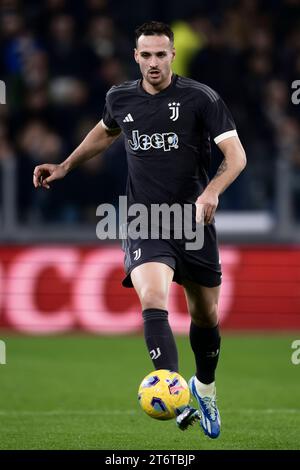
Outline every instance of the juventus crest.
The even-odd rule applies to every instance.
[[[137,260],[141,257],[141,248],[138,249],[134,251],[133,250],[134,257],[135,262]]]
[[[168,103],[169,108],[172,113],[170,117],[170,118],[172,121],[176,121],[178,119],[179,115],[179,111],[180,103],[178,102]]]

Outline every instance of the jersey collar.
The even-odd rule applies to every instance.
[[[165,96],[169,94],[172,90],[174,87],[178,77],[177,75],[173,73],[172,75],[170,84],[167,87],[155,94],[154,95],[149,93],[143,88],[142,83],[142,79],[138,80],[138,84],[137,89],[138,89],[138,93],[149,98],[154,98],[160,96]]]

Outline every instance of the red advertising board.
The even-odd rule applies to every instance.
[[[68,246],[52,246],[0,247],[0,328],[9,328],[19,332],[30,334],[47,334],[72,331],[76,329],[101,334],[125,334],[140,331],[142,327],[141,313],[139,303],[133,289],[124,289],[121,284],[123,276],[123,253],[117,245],[96,247]],[[258,247],[222,246],[221,251],[223,274],[223,280],[219,310],[221,326],[225,329],[256,329],[285,330],[300,329],[300,247]],[[182,288],[173,282],[168,306],[171,324],[175,333],[187,333],[189,326],[189,320]]]

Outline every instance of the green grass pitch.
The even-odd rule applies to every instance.
[[[137,398],[138,386],[142,378],[153,369],[142,336],[118,337],[103,337],[79,335],[54,337],[36,337],[0,336],[6,343],[7,365],[0,365],[0,449],[64,449],[165,450],[240,449],[300,449],[300,365],[293,365],[291,361],[291,341],[300,338],[300,332],[282,335],[260,335],[224,334],[217,378],[218,403],[222,420],[222,433],[218,440],[211,440],[202,433],[198,424],[184,432],[178,431],[174,420],[163,422],[149,418],[140,408]],[[187,337],[179,336],[177,340],[180,357],[180,372],[187,379],[194,373],[193,358]]]

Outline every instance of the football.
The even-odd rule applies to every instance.
[[[139,403],[146,414],[153,418],[161,420],[168,420],[174,418],[184,410],[189,405],[190,399],[190,393],[186,380],[178,373],[163,369],[150,372],[142,381],[139,387],[138,394]]]

